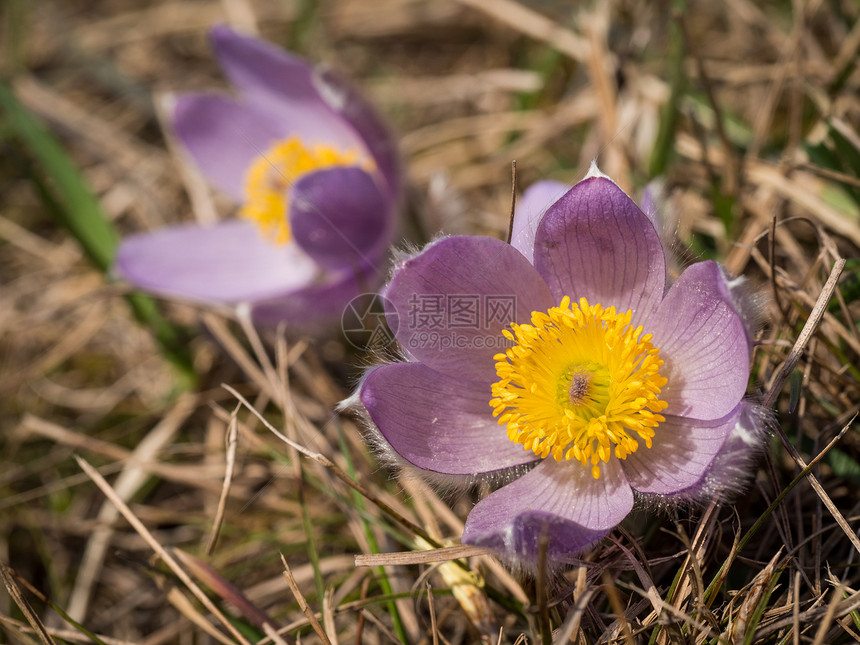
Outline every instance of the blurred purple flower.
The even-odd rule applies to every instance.
[[[635,503],[700,501],[743,485],[749,464],[763,444],[765,421],[759,407],[744,400],[750,374],[752,339],[740,282],[729,278],[718,264],[710,261],[693,264],[669,287],[663,246],[652,222],[620,188],[594,168],[588,178],[570,189],[553,181],[533,185],[519,203],[510,245],[490,237],[456,236],[439,239],[400,263],[384,293],[390,305],[388,315],[398,315],[397,339],[408,360],[369,369],[352,401],[365,409],[372,440],[388,461],[419,472],[441,486],[467,485],[483,478],[502,486],[474,506],[466,522],[463,543],[491,547],[516,562],[534,565],[541,541],[546,538],[550,563],[567,560],[602,537],[628,515]]]
[[[212,30],[214,48],[222,68],[237,91],[236,96],[202,93],[178,95],[169,118],[179,140],[210,182],[240,204],[239,217],[210,226],[187,224],[129,237],[119,247],[115,273],[131,283],[152,293],[199,302],[250,306],[255,321],[265,324],[288,323],[291,327],[309,330],[339,317],[345,304],[354,296],[375,289],[395,227],[395,216],[400,188],[400,173],[393,138],[368,104],[330,72],[311,67],[308,63],[267,43],[238,34],[223,26]]]

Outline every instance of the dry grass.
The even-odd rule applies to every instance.
[[[642,643],[827,643],[860,641],[860,495],[860,436],[854,418],[860,408],[860,224],[857,169],[846,150],[860,156],[860,76],[855,70],[860,44],[860,11],[851,1],[689,3],[676,19],[669,4],[616,0],[570,11],[565,3],[504,0],[244,0],[40,2],[5,0],[2,11],[2,69],[18,100],[56,132],[112,220],[124,233],[230,212],[164,141],[154,97],[164,92],[223,85],[204,34],[213,23],[228,21],[337,67],[363,88],[397,130],[410,181],[407,228],[416,241],[438,230],[504,235],[510,204],[510,163],[517,159],[520,187],[545,176],[575,182],[597,155],[605,172],[637,195],[655,169],[666,172],[667,214],[677,217],[680,261],[712,256],[759,285],[767,303],[755,364],[755,383],[777,409],[779,429],[751,490],[732,505],[633,517],[564,576],[544,583],[512,577],[490,555],[454,546],[472,500],[445,503],[417,480],[398,481],[374,463],[351,420],[331,411],[349,391],[363,358],[338,342],[275,341],[264,350],[253,329],[216,312],[163,302],[168,319],[196,331],[189,347],[199,382],[190,393],[121,297],[123,288],[104,279],[55,220],[31,180],[26,152],[0,119],[0,281],[0,560],[7,596],[0,595],[0,634],[10,642],[237,643],[312,641],[386,643],[404,636],[413,643],[511,642]],[[845,143],[835,162],[809,152],[835,136]],[[660,124],[667,102],[677,106],[677,127],[663,141]]]

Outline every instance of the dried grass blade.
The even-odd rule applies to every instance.
[[[651,603],[656,615],[659,615],[661,608],[660,602],[661,597],[651,577],[633,553],[617,540],[612,539],[615,544],[623,553],[630,563],[640,582],[647,591],[647,596]]]
[[[12,569],[4,562],[0,562],[0,575],[9,594],[24,615],[39,638],[43,645],[56,645],[55,641],[51,637],[41,620],[29,604],[15,581]]]
[[[205,552],[207,556],[212,554],[216,545],[226,510],[226,504],[229,494],[235,469],[236,457],[238,445],[238,422],[237,417],[240,407],[238,404],[231,415],[226,439],[225,468],[224,479],[212,528]]]
[[[688,615],[660,598],[660,605],[663,610],[687,624],[705,634],[710,638],[723,642],[719,635],[708,625]],[[646,591],[632,584],[626,583],[618,579],[615,584],[622,589],[627,589],[640,595],[650,602]]]
[[[355,556],[355,566],[393,566],[423,564],[439,562],[446,562],[468,557],[491,554],[490,550],[484,547],[459,545],[430,549],[422,551],[414,551],[374,554],[359,554]]]
[[[322,610],[323,625],[333,645],[338,645],[337,632],[334,617],[334,589],[330,587],[326,591],[323,601]]]
[[[279,431],[236,390],[227,384],[221,385],[247,407],[267,429],[289,446],[296,450],[304,456],[320,464],[329,470],[345,484],[376,505],[403,526],[415,534],[423,538],[433,545],[438,546],[437,542],[428,535],[425,530],[409,520],[363,486],[353,479],[330,459],[322,454],[311,450],[291,440]]]
[[[603,587],[608,599],[613,612],[620,624],[624,642],[628,645],[634,645],[634,642],[630,625],[626,617],[623,605],[616,584],[608,570],[604,570],[602,577]]]
[[[832,599],[822,620],[816,633],[813,645],[824,645],[827,632],[834,618],[839,607],[843,591],[842,584],[833,589]]]
[[[282,553],[281,558],[284,568],[283,574],[290,588],[290,589],[312,628],[324,645],[332,645],[330,640],[317,619],[300,590]]]
[[[673,605],[680,608],[690,595],[695,586],[698,593],[698,600],[703,603],[704,599],[703,593],[704,585],[702,577],[702,566],[705,561],[707,539],[718,518],[717,510],[718,506],[716,500],[712,500],[701,519],[695,535],[691,544],[685,535],[679,533],[688,551],[688,555],[682,567],[682,576],[680,585],[672,596]]]
[[[434,601],[433,588],[428,580],[426,583],[426,589],[428,601],[428,609],[430,616],[430,627],[433,645],[439,645],[439,635],[437,625],[437,620]]]
[[[207,620],[206,618],[180,589],[176,587],[169,588],[165,595],[166,599],[187,619],[205,633],[215,640],[223,645],[235,645],[232,641]]]
[[[156,461],[157,455],[175,436],[182,425],[195,409],[198,402],[196,396],[185,395],[177,403],[137,446],[112,487],[120,499],[129,500],[149,481],[151,474],[146,464]],[[76,621],[83,621],[87,615],[92,589],[96,583],[114,532],[113,525],[119,514],[118,508],[105,499],[97,517],[98,525],[88,539],[74,587],[69,599],[68,612]]]
[[[255,356],[266,378],[271,385],[271,389],[274,394],[273,402],[283,411],[286,405],[285,396],[285,384],[281,380],[252,321],[250,307],[245,304],[237,307],[236,315],[240,325],[253,350]]]
[[[362,609],[360,613],[367,620],[375,625],[379,631],[393,643],[397,645],[402,645],[403,641],[397,638],[386,625],[379,620],[376,616],[366,609]]]
[[[787,378],[798,362],[803,351],[815,332],[837,285],[838,280],[846,263],[845,259],[839,258],[835,263],[810,315],[763,402],[766,407],[772,407]],[[848,524],[810,469],[807,474],[810,484],[824,504],[856,549],[860,554],[860,539]],[[776,425],[776,432],[785,448],[800,468],[804,469],[808,466],[785,435],[781,427]]]
[[[270,623],[266,623],[262,626],[268,638],[276,645],[289,645],[296,642],[293,639],[285,640]]]
[[[81,457],[76,455],[75,459],[81,468],[118,509],[122,515],[159,557],[186,586],[210,613],[214,615],[238,642],[244,645],[250,645],[246,638],[237,630],[229,620],[190,577],[185,571],[132,512],[130,508],[118,497],[113,489],[100,473]]]
[[[597,587],[588,587],[580,596],[567,615],[562,625],[553,641],[554,645],[561,645],[571,642],[573,636],[579,629],[582,617],[591,600],[592,596],[596,593]]]
[[[590,50],[587,40],[537,12],[513,0],[458,0],[463,4],[485,13],[516,30],[538,40],[545,42],[574,60],[585,63]],[[606,63],[611,66],[615,65],[614,55]]]
[[[230,331],[224,319],[219,316],[208,312],[201,315],[203,322],[233,360],[235,360],[247,377],[273,400],[280,400],[273,386],[252,358]]]
[[[498,626],[490,606],[484,577],[471,568],[464,559],[460,559],[441,563],[437,566],[433,567],[442,579],[445,587],[449,589],[472,624],[479,632],[483,641],[489,642],[498,630]],[[418,537],[415,541],[417,547],[421,549],[428,549],[429,545]]]
[[[141,642],[135,642],[122,639],[109,637],[102,634],[98,635],[94,634],[83,629],[77,631],[66,629],[47,628],[50,635],[53,637],[74,643],[81,643],[84,645],[90,645],[95,642],[99,645],[141,645]],[[0,625],[4,625],[10,628],[29,633],[33,628],[27,627],[25,623],[7,617],[0,614]]]
[[[778,579],[782,569],[777,572],[777,565],[782,555],[783,548],[780,548],[770,561],[767,566],[758,573],[752,581],[750,590],[740,606],[735,619],[729,627],[730,641],[735,642],[741,640],[746,645],[752,642],[756,627],[760,619],[769,597]]]
[[[784,488],[765,511],[748,530],[744,536],[737,542],[729,556],[720,567],[705,592],[706,603],[710,604],[716,596],[718,590],[727,575],[729,567],[733,561],[735,555],[740,552],[761,527],[767,519],[797,484],[810,474],[813,468],[838,442],[853,425],[853,417],[816,457]]]
[[[276,628],[277,626],[272,619],[249,600],[244,593],[222,577],[219,573],[208,564],[177,548],[173,547],[169,550],[190,572],[194,576],[219,596],[233,605],[240,611],[242,615],[252,623],[261,628],[268,624]]]
[[[794,583],[794,595],[792,605],[792,635],[794,645],[800,645],[800,621],[799,617],[800,613],[800,588],[801,572],[797,571],[795,574]]]
[[[766,407],[772,407],[786,380],[794,369],[807,345],[817,329],[836,288],[840,276],[846,263],[845,258],[838,258],[834,263],[827,281],[821,291],[811,312],[794,345],[785,359],[784,363],[762,403]]]
[[[782,619],[775,620],[759,630],[755,635],[759,642],[763,642],[769,636],[781,630],[790,625],[794,624],[794,616],[788,616]],[[799,615],[798,623],[802,629],[819,621],[830,611],[830,606],[812,608],[804,612]],[[856,610],[860,607],[860,592],[856,592],[847,598],[839,602],[834,612],[834,617],[838,618],[847,615]]]

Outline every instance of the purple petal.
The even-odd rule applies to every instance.
[[[360,388],[360,398],[374,423],[390,445],[402,458],[423,469],[445,474],[468,475],[498,470],[535,461],[535,455],[507,438],[505,428],[497,424],[488,403],[491,397],[489,385],[445,376],[420,363],[398,363],[380,367],[369,373]]]
[[[244,185],[246,172],[253,161],[268,150],[275,142],[285,137],[289,132],[285,123],[266,112],[222,96],[199,94],[178,96],[174,109],[172,121],[175,132],[201,170],[214,185],[240,203],[245,200]]]
[[[671,287],[655,315],[644,324],[646,332],[653,333],[653,342],[665,364],[660,371],[669,381],[661,392],[661,398],[668,403],[665,414],[705,419],[719,419],[733,410],[746,392],[750,371],[750,352],[743,321],[733,305],[720,266],[708,260],[690,266]]]
[[[364,146],[351,124],[325,101],[316,86],[314,70],[307,62],[269,43],[250,37],[241,35],[224,26],[217,26],[211,32],[214,47],[221,66],[232,83],[242,92],[244,101],[280,119],[288,132],[299,134],[310,143],[330,143],[344,148],[362,150]]]
[[[314,78],[315,85],[325,101],[354,128],[376,162],[378,168],[387,181],[391,195],[396,198],[399,193],[402,180],[402,174],[396,141],[386,124],[356,90],[331,70],[318,70]]]
[[[319,94],[312,81],[312,67],[305,60],[263,40],[240,34],[224,25],[213,27],[210,33],[214,49],[220,65],[231,83],[248,96],[270,95],[275,94],[297,102],[319,102]]]
[[[709,466],[701,479],[693,486],[673,496],[688,501],[721,499],[741,492],[748,483],[754,471],[755,462],[767,446],[767,432],[773,421],[773,411],[743,400],[739,406],[735,424],[716,457]]]
[[[538,228],[535,241],[535,266],[548,283],[557,301],[567,294],[574,302],[584,296],[592,304],[601,303],[604,307],[615,306],[620,313],[632,308],[638,318],[651,314],[659,303],[665,287],[665,260],[659,238],[650,221],[629,197],[609,179],[602,177],[590,177],[577,184],[548,210]]]
[[[533,310],[545,311],[555,304],[546,285],[532,266],[519,252],[500,240],[479,236],[452,236],[428,245],[421,253],[405,262],[395,274],[385,294],[393,308],[391,315],[398,315],[397,338],[403,348],[429,367],[453,377],[475,380],[487,383],[497,380],[492,357],[510,344],[500,332],[511,322],[527,322]]]
[[[535,234],[539,223],[544,214],[550,206],[569,190],[569,185],[553,180],[541,180],[529,186],[517,202],[510,243],[533,263]]]
[[[348,270],[324,273],[325,281],[307,284],[287,294],[277,294],[271,298],[253,303],[252,314],[255,321],[262,325],[273,326],[284,322],[293,333],[305,333],[314,336],[335,332],[336,324],[341,322],[346,307],[354,298],[375,292],[384,279],[385,274],[380,267],[381,259],[377,265],[362,267],[359,271]]]
[[[381,193],[373,177],[358,167],[340,167],[310,173],[297,180],[291,190],[289,215],[292,232],[297,244],[322,266],[332,269],[354,268],[363,265],[373,264],[380,254],[380,246],[387,244],[392,228],[393,209],[391,204]]]
[[[765,308],[767,300],[763,293],[753,288],[743,276],[732,278],[723,268],[723,275],[728,294],[735,309],[739,314],[744,324],[750,353],[751,355],[755,342],[755,335],[760,329],[765,320]]]
[[[600,479],[593,479],[589,469],[576,462],[557,462],[551,458],[542,461],[536,468],[517,480],[486,497],[473,508],[467,519],[463,536],[463,543],[494,548],[512,557],[535,561],[543,536],[548,540],[548,555],[555,558],[572,555],[584,549],[605,535],[627,515],[633,506],[633,494],[616,458],[605,464]]]
[[[265,240],[253,224],[232,219],[210,227],[183,225],[128,237],[120,244],[116,261],[116,271],[118,275],[141,289],[162,295],[203,302],[230,303],[248,302],[290,292],[311,282],[320,268],[293,244],[277,246]]]
[[[638,450],[621,463],[631,487],[642,493],[673,494],[689,489],[699,483],[724,445],[727,438],[737,424],[742,405],[738,405],[728,416],[715,421],[703,421],[681,417],[666,416],[666,420],[658,426],[650,450],[641,443]]]

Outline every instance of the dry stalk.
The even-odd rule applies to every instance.
[[[232,483],[235,467],[238,442],[238,429],[237,414],[241,406],[237,405],[230,417],[226,439],[225,470],[223,485],[211,531],[205,550],[207,556],[212,554],[216,545],[225,514],[227,501]]]
[[[185,571],[154,537],[96,469],[80,457],[76,456],[76,461],[82,469],[117,508],[124,517],[157,555],[186,586],[192,593],[241,645],[251,645],[247,640],[190,577]]]
[[[39,617],[31,607],[18,586],[14,578],[14,573],[10,567],[4,562],[0,561],[0,576],[8,593],[22,612],[43,645],[57,645],[50,635]]]
[[[287,582],[304,615],[313,629],[324,645],[332,645],[325,631],[320,624],[300,590],[282,553],[281,558],[284,568],[283,575]]]

